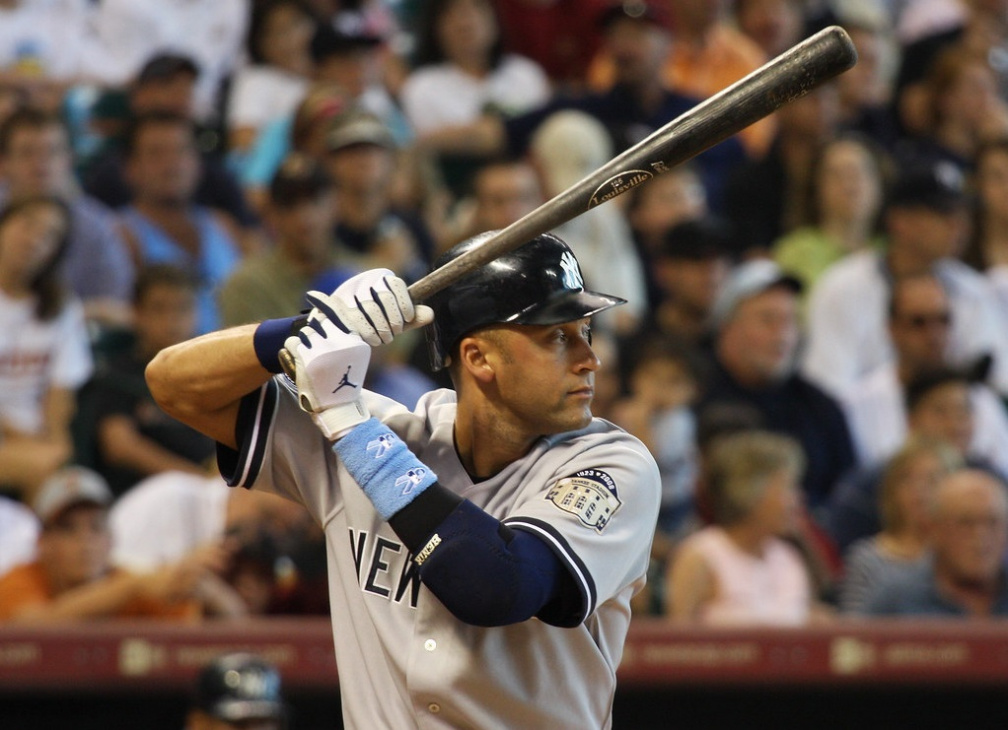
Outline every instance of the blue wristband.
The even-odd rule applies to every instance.
[[[371,418],[354,428],[334,444],[333,448],[350,474],[361,487],[383,519],[387,521],[396,513],[411,502],[421,493],[437,481],[437,475],[421,462],[389,428],[375,418]]]
[[[283,348],[287,338],[296,333],[304,323],[306,317],[302,314],[286,318],[266,320],[259,324],[254,333],[253,342],[255,353],[259,361],[266,370],[275,374],[283,372],[279,359],[279,351]]]

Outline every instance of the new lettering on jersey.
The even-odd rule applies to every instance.
[[[612,515],[621,505],[614,482],[610,475],[600,470],[590,469],[580,471],[557,482],[546,494],[546,498],[559,508],[578,517],[582,523],[601,533],[610,520]]]

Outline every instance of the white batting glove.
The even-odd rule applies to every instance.
[[[409,295],[406,283],[389,269],[380,268],[366,271],[347,280],[330,295],[315,291],[307,293],[307,300],[321,313],[331,320],[341,322],[349,331],[358,333],[371,347],[389,343],[397,335],[406,330],[424,326],[433,321],[433,309],[424,305],[414,305]]]
[[[355,426],[369,418],[370,414],[361,397],[362,389],[370,358],[371,348],[356,333],[346,332],[326,317],[313,312],[308,323],[296,335],[288,338],[284,348],[293,360],[295,367],[295,379],[301,409],[309,413],[324,435],[331,440],[339,439]]]

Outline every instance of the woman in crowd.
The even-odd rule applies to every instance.
[[[669,564],[665,605],[669,616],[676,621],[714,625],[803,625],[824,611],[816,607],[810,573],[797,549],[785,538],[795,532],[800,510],[800,477],[805,459],[798,444],[790,438],[761,431],[746,431],[721,437],[712,446],[706,466],[703,497],[711,511],[714,522],[684,539]]]
[[[856,541],[845,555],[846,574],[841,584],[839,600],[841,610],[848,613],[860,613],[866,599],[876,586],[901,574],[922,568],[927,560],[933,490],[940,478],[962,464],[962,456],[943,442],[924,438],[910,441],[887,464],[883,473],[879,496],[879,511],[883,529],[873,536]]]
[[[876,227],[881,206],[884,181],[884,161],[881,152],[866,138],[853,133],[834,137],[823,145],[813,163],[810,182],[813,223],[797,229],[779,239],[773,247],[773,256],[782,267],[803,282],[805,292],[809,292],[819,277],[829,266],[848,254],[870,247],[880,247],[882,242]]]
[[[69,458],[72,452],[70,425],[75,405],[75,394],[92,373],[92,356],[81,304],[66,293],[57,276],[58,264],[65,252],[68,239],[69,213],[65,205],[53,197],[32,197],[10,203],[0,214],[0,487],[27,503],[40,484]]]

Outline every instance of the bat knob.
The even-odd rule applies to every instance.
[[[285,349],[281,349],[278,354],[278,358],[283,371],[292,381],[296,381],[296,370],[294,357]]]

